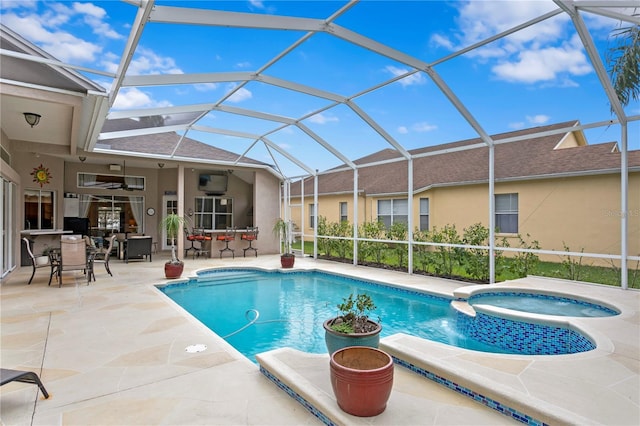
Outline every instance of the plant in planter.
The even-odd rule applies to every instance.
[[[166,278],[170,279],[179,278],[183,272],[184,264],[177,256],[175,242],[184,223],[184,218],[174,213],[170,213],[161,221],[160,226],[166,233],[167,238],[171,239],[172,243],[171,260],[167,261],[164,266]]]
[[[48,246],[49,245],[45,245],[42,251],[42,255],[40,256],[35,257],[36,264],[39,265],[45,265],[49,263],[49,254],[54,250],[53,248]]]
[[[325,341],[329,354],[332,354],[339,349],[351,346],[365,346],[377,348],[379,344],[380,334],[382,327],[378,322],[374,321],[369,318],[370,313],[377,308],[370,296],[366,294],[359,294],[355,296],[352,292],[348,297],[343,299],[343,302],[337,305],[340,314],[333,318],[326,320],[323,324],[325,331]]]
[[[295,260],[295,256],[292,251],[291,243],[292,239],[292,222],[283,220],[284,219],[279,218],[274,225],[273,229],[273,233],[276,235],[283,241],[284,247],[283,253],[281,255],[281,264],[282,268],[293,268]]]

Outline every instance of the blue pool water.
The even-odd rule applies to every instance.
[[[604,306],[569,298],[552,295],[538,294],[515,292],[491,292],[474,295],[469,300],[469,304],[485,304],[515,310],[526,312],[558,316],[593,317],[602,317],[618,315],[619,312]]]
[[[400,332],[451,345],[474,350],[499,353],[568,353],[592,349],[589,342],[580,341],[582,336],[570,330],[558,329],[563,336],[569,333],[571,340],[579,339],[579,349],[562,342],[562,349],[551,348],[541,351],[537,342],[522,344],[515,338],[517,345],[504,345],[499,341],[503,337],[487,336],[485,330],[505,328],[504,322],[495,326],[492,321],[478,329],[470,319],[451,308],[449,299],[319,272],[269,272],[245,270],[220,270],[201,272],[198,278],[182,283],[158,286],[160,290],[254,362],[255,354],[281,347],[290,347],[310,353],[326,353],[322,323],[338,313],[336,305],[351,293],[365,292],[371,296],[377,307],[372,319],[381,321],[383,327],[381,338]],[[524,330],[516,333],[536,335],[540,341],[539,330],[534,333]]]

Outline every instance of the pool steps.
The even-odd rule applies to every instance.
[[[409,371],[411,376],[420,376],[421,380],[428,379],[476,402],[500,414],[527,425],[544,425],[593,424],[590,420],[578,416],[574,413],[540,400],[526,393],[466,370],[447,360],[451,351],[446,345],[403,334],[398,334],[381,339],[380,348],[394,357],[397,373],[393,388],[402,387],[402,381],[408,376],[400,374],[402,370]],[[262,374],[295,399],[326,425],[371,424],[370,420],[360,423],[360,418],[348,415],[340,410],[330,388],[328,373],[328,355],[309,354],[289,348],[282,348],[256,355]],[[326,362],[326,377],[320,377],[321,371]],[[390,399],[389,406],[395,401]]]

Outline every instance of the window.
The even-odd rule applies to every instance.
[[[204,196],[195,198],[194,227],[206,229],[225,229],[229,227],[233,227],[233,202],[231,198]]]
[[[419,228],[422,232],[422,230],[429,230],[429,198],[420,198],[419,202],[420,206]]]
[[[315,204],[309,204],[309,223],[310,228],[314,228],[315,226]]]
[[[78,188],[103,189],[124,189],[145,190],[145,178],[140,176],[99,174],[85,173],[78,173],[77,179],[77,184]]]
[[[25,225],[26,229],[54,229],[55,195],[53,191],[35,190],[25,190],[24,195],[24,205]]]
[[[93,236],[106,236],[113,232],[124,233],[128,232],[135,233],[144,233],[144,197],[138,196],[125,196],[95,195],[79,194],[79,217],[89,219],[90,233]]]
[[[392,199],[390,200],[378,200],[378,220],[383,222],[388,229],[392,224],[397,222],[408,223],[408,199]]]
[[[339,210],[340,222],[343,222],[348,221],[348,215],[347,202],[340,202],[339,206]]]
[[[511,233],[515,234],[518,233],[518,195],[516,192],[511,194],[495,194],[495,223],[498,233]]]

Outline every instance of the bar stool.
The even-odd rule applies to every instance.
[[[194,250],[194,258],[198,249],[194,244],[196,240],[196,236],[193,232],[189,233],[185,226],[184,230],[186,239],[191,242],[191,246],[185,249],[185,257],[187,256],[190,250]]]
[[[197,257],[204,256],[210,252],[205,247],[204,243],[213,239],[204,233],[204,229],[194,229],[195,241],[200,242],[200,247],[196,248],[196,252],[194,254],[194,259],[197,255]]]
[[[229,248],[229,242],[235,240],[235,232],[236,234],[235,228],[227,228],[226,232],[223,234],[217,236],[216,239],[217,241],[221,241],[225,242],[225,248],[224,248],[218,251],[220,251],[220,258],[222,258],[222,256],[223,252],[227,251],[231,251],[233,259],[234,257],[235,259],[235,253],[234,249]]]
[[[256,240],[257,240],[258,232],[258,227],[248,227],[246,232],[241,235],[241,240],[244,240],[249,242],[249,246],[243,249],[244,257],[246,257],[246,251],[249,250],[253,250],[255,253],[256,258],[257,256],[257,248],[252,247],[252,242]]]

